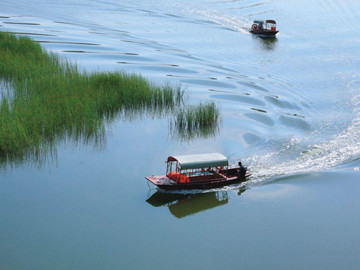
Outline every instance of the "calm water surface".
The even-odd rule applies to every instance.
[[[219,133],[214,137],[183,141],[170,133],[168,118],[152,118],[145,115],[131,120],[119,119],[107,127],[106,141],[102,146],[59,140],[55,155],[43,157],[42,162],[28,160],[19,164],[2,164],[0,175],[0,269],[170,269],[216,269],[225,267],[231,269],[360,269],[360,215],[358,209],[360,205],[360,106],[360,45],[360,1],[354,1],[259,1],[105,1],[80,0],[74,1],[45,1],[1,0],[0,30],[28,35],[48,49],[76,63],[81,68],[89,71],[118,70],[139,73],[157,83],[181,84],[186,90],[189,104],[208,100],[215,101],[222,110],[222,121]],[[251,168],[253,176],[247,184],[200,193],[162,193],[147,185],[143,176],[164,173],[167,155],[190,153],[222,152],[234,163],[240,159]],[[248,34],[253,19],[276,19],[280,32],[276,39],[261,39]],[[0,84],[0,91],[6,91],[4,84]]]

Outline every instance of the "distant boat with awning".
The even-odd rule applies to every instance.
[[[276,21],[274,20],[264,20],[266,21],[260,20],[254,20],[254,21],[251,28],[250,33],[257,35],[261,37],[275,37],[275,35],[280,31],[277,31],[276,26]]]

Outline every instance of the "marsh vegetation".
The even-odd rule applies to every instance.
[[[141,76],[122,72],[103,72],[89,73],[78,69],[76,65],[60,58],[56,55],[45,51],[39,44],[27,37],[18,36],[5,32],[0,32],[0,72],[1,86],[0,111],[0,161],[15,160],[21,161],[29,157],[39,159],[43,154],[54,151],[56,143],[60,140],[74,140],[86,143],[101,143],[105,134],[104,125],[122,116],[130,118],[145,114],[154,117],[169,115],[173,115],[174,122],[171,126],[173,131],[188,132],[192,134],[204,132],[207,136],[217,128],[219,112],[214,103],[187,107],[184,103],[184,92],[180,86],[165,85],[161,86],[153,84]]]
[[[181,140],[187,141],[194,139],[198,137],[210,137],[217,133],[219,125],[220,118],[220,114],[219,110],[214,102],[208,103],[200,103],[199,105],[193,106],[184,107],[177,111],[172,122],[170,124],[172,132],[172,136]]]

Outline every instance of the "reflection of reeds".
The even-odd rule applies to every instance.
[[[184,140],[191,140],[197,137],[208,137],[215,136],[218,130],[219,123],[220,119],[220,113],[214,102],[211,102],[206,104],[200,104],[196,106],[191,106],[180,109],[175,115],[175,118],[172,125],[172,135],[176,138]]]
[[[18,37],[11,33],[0,32],[0,77],[1,81],[0,116],[0,164],[7,160],[20,161],[27,159],[42,159],[44,153],[54,152],[55,144],[61,139],[79,141],[83,143],[92,143],[101,144],[105,136],[104,122],[112,121],[117,117],[133,118],[142,114],[157,116],[170,113],[174,115],[180,107],[179,115],[185,114],[187,119],[178,118],[182,122],[180,126],[174,125],[182,129],[183,124],[190,132],[215,125],[214,117],[203,116],[204,111],[216,110],[215,105],[207,107],[203,105],[191,109],[181,110],[184,92],[181,88],[168,85],[158,86],[149,82],[141,76],[119,72],[110,73],[100,72],[90,74],[79,70],[76,65],[59,59],[55,54],[45,52],[39,44],[26,37]],[[190,121],[186,125],[184,121]]]

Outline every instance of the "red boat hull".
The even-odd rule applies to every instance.
[[[203,189],[207,189],[218,188],[243,182],[245,182],[250,175],[250,173],[246,173],[245,175],[240,177],[236,176],[227,177],[223,179],[220,179],[208,181],[195,181],[188,183],[178,183],[166,176],[147,176],[146,179],[153,184],[162,189],[167,190],[182,190]]]

